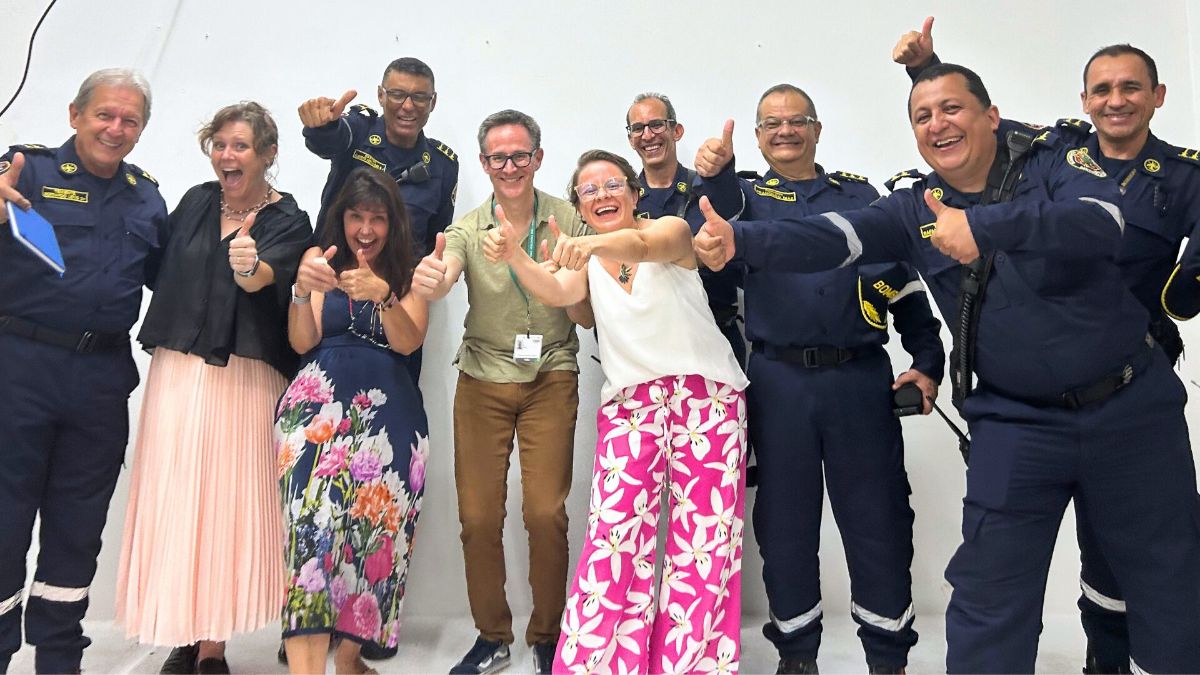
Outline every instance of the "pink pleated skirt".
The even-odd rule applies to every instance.
[[[117,622],[124,626],[127,637],[158,645],[175,646],[202,640],[225,641],[236,633],[249,632],[278,621],[285,596],[282,516],[273,443],[274,407],[287,382],[278,372],[262,361],[231,356],[226,367],[209,366],[202,358],[157,347],[149,369],[133,461],[132,483],[125,523],[116,597]]]

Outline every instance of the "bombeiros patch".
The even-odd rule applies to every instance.
[[[1069,165],[1075,168],[1100,178],[1106,178],[1108,175],[1101,166],[1092,159],[1086,146],[1067,151],[1066,159]]]

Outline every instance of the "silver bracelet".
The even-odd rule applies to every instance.
[[[310,303],[310,298],[311,294],[302,296],[297,293],[297,287],[295,283],[291,286],[291,303],[298,305],[306,305]]]
[[[244,272],[240,271],[235,271],[235,273],[242,277],[249,278],[254,276],[258,269],[260,265],[261,261],[257,253],[250,269]]]

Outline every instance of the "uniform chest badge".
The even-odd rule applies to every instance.
[[[78,172],[78,167],[75,163],[67,162],[60,165],[60,171],[66,174],[74,174]]]
[[[1100,178],[1107,178],[1107,173],[1091,158],[1086,146],[1068,151],[1066,158],[1069,165],[1075,168]]]
[[[676,188],[678,192],[683,193],[687,193],[687,183],[682,181],[677,183]]]
[[[42,199],[51,199],[76,203],[85,204],[89,203],[89,192],[81,191],[65,188],[43,186],[41,192]]]
[[[1150,158],[1144,161],[1143,168],[1144,166],[1145,170],[1152,173],[1156,173],[1160,171],[1161,167],[1160,162],[1152,158]]]
[[[376,134],[372,134],[368,137],[368,141],[371,145],[378,146],[382,144],[382,139],[380,135]]]
[[[130,173],[126,173],[125,176],[127,183],[132,186],[136,186],[138,180]]]
[[[796,202],[796,193],[782,191],[755,184],[754,191],[757,195],[785,202]]]
[[[780,184],[780,179],[776,178],[772,178],[765,181],[765,185],[773,187]]]
[[[939,187],[935,187],[931,189],[931,194],[935,200],[940,202],[944,195],[944,191]]]
[[[935,234],[936,230],[936,222],[932,222],[920,226],[920,234],[923,239],[929,239]]]
[[[428,165],[431,161],[431,156],[429,152],[423,152],[422,156],[422,160],[424,164]]]

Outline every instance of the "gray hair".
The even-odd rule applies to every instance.
[[[151,113],[151,91],[149,83],[141,73],[135,70],[127,68],[107,68],[96,71],[87,77],[81,85],[72,103],[78,111],[86,108],[96,88],[101,86],[122,87],[137,90],[143,97],[143,126],[148,124]]]
[[[485,140],[489,131],[496,127],[508,125],[519,125],[526,129],[530,137],[532,144],[531,152],[540,148],[541,132],[539,125],[533,118],[522,112],[510,109],[506,109],[487,116],[480,125],[477,137],[481,153],[486,153]]]
[[[793,93],[798,95],[805,99],[808,104],[810,117],[818,119],[816,108],[811,98],[805,91],[794,85],[786,83],[782,83],[771,87],[764,92],[760,98],[756,107],[756,124],[761,121],[759,110],[763,101],[772,94],[781,93]]]
[[[630,110],[634,106],[646,100],[656,100],[662,102],[665,107],[667,118],[677,121],[676,112],[672,102],[665,94],[651,91],[646,91],[635,96],[630,106]],[[629,111],[627,111],[626,118],[626,125],[630,123]]]

